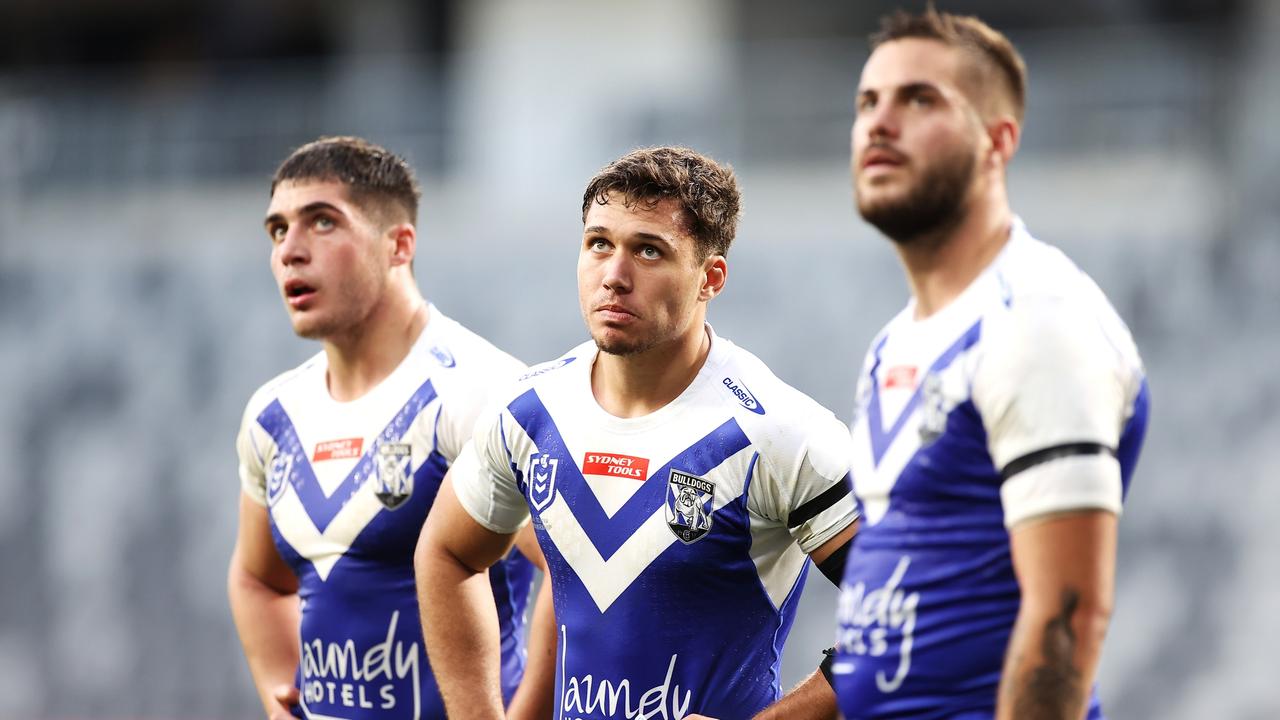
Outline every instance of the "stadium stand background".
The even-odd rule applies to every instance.
[[[568,0],[115,1],[0,2],[0,459],[0,718],[237,718],[259,712],[226,607],[224,572],[233,537],[237,488],[233,438],[245,400],[256,385],[319,349],[292,336],[267,269],[268,244],[260,225],[271,169],[293,147],[321,134],[361,133],[409,157],[424,179],[418,282],[441,308],[531,363],[552,357],[583,338],[573,285],[581,187],[596,167],[637,144],[686,143],[735,164],[745,191],[745,214],[731,258],[730,290],[711,309],[717,330],[755,351],[783,377],[847,418],[855,373],[871,334],[905,301],[906,289],[892,251],[853,212],[847,168],[852,99],[869,29],[891,2],[668,0],[621,4]],[[1012,201],[1035,234],[1067,250],[1106,290],[1134,330],[1150,370],[1155,416],[1123,523],[1117,606],[1102,665],[1103,695],[1113,718],[1278,718],[1280,479],[1280,136],[1280,3],[1267,0],[1094,0],[1063,4],[938,1],[943,9],[978,13],[1013,37],[1031,66],[1030,104],[1022,150],[1012,166]],[[831,636],[834,591],[812,577],[782,672],[788,686],[807,671]]]

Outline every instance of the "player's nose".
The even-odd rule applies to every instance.
[[[633,285],[632,280],[632,268],[629,260],[624,253],[616,253],[604,262],[602,281],[603,286],[615,293],[625,293],[630,291]]]
[[[307,246],[304,230],[296,224],[286,230],[284,238],[280,243],[277,249],[277,254],[281,263],[287,266],[308,262],[310,258],[308,244]]]

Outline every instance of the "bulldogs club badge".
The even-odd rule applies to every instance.
[[[397,509],[411,496],[413,488],[413,478],[409,470],[411,457],[411,447],[409,443],[383,443],[377,448],[375,468],[375,494],[385,507],[391,510]]]
[[[669,477],[666,501],[666,513],[668,526],[682,543],[690,544],[699,540],[709,532],[712,524],[712,504],[714,497],[714,483],[673,468]]]
[[[530,459],[528,472],[526,476],[530,502],[536,512],[541,512],[550,505],[555,496],[555,485],[558,460],[545,453],[534,453]]]

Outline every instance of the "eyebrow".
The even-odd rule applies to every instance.
[[[673,250],[677,249],[676,244],[670,239],[664,236],[652,233],[644,232],[634,233],[633,237],[652,242],[656,242],[665,245]],[[609,229],[603,226],[596,225],[584,228],[584,234],[589,235],[603,235],[607,236],[611,234]]]
[[[324,201],[314,201],[302,207],[299,211],[299,215],[304,216],[311,215],[323,211],[329,211],[339,215],[344,215],[341,209],[331,203]],[[264,219],[264,226],[270,226],[277,223],[284,223],[285,219],[283,213],[273,213]]]
[[[925,91],[930,91],[944,96],[944,94],[939,86],[933,83],[926,81],[916,81],[890,88],[889,91],[902,95],[909,95]],[[877,88],[860,88],[857,94],[860,97],[870,94],[879,94],[885,89]]]

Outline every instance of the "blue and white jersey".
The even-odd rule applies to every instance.
[[[712,333],[710,355],[692,383],[677,399],[650,415],[624,419],[605,413],[593,396],[590,373],[598,351],[590,341],[527,374],[489,420],[478,423],[475,439],[453,468],[454,483],[462,504],[479,523],[499,533],[514,533],[530,515],[548,563],[559,633],[556,692],[558,719],[679,718],[695,712],[722,718],[747,718],[779,697],[779,663],[807,571],[807,554],[851,524],[856,516],[848,481],[849,441],[847,429],[827,410],[775,377],[759,359]]]
[[[1119,513],[1144,435],[1149,405],[1143,367],[1130,333],[1097,286],[1060,251],[1031,237],[1017,220],[1008,243],[995,260],[958,298],[925,320],[914,320],[914,302],[892,320],[873,342],[859,380],[852,432],[854,443],[853,484],[864,518],[848,560],[838,607],[837,659],[832,672],[845,718],[992,718],[1004,655],[1021,599],[1011,560],[1008,529],[1027,518],[1076,509],[1099,509]],[[1102,717],[1095,693],[1090,702],[1089,718]]]
[[[475,422],[496,388],[506,388],[525,366],[431,307],[427,325],[403,362],[386,379],[360,399],[343,403],[333,400],[327,389],[327,361],[324,352],[263,386],[249,402],[237,443],[243,492],[268,508],[276,548],[300,579],[301,659],[297,680],[304,714],[312,718],[445,718],[444,709],[423,647],[412,560],[418,535],[446,471],[474,430]],[[527,560],[514,554],[490,572],[502,628],[503,684],[508,701],[524,670],[523,620],[533,568]]]

